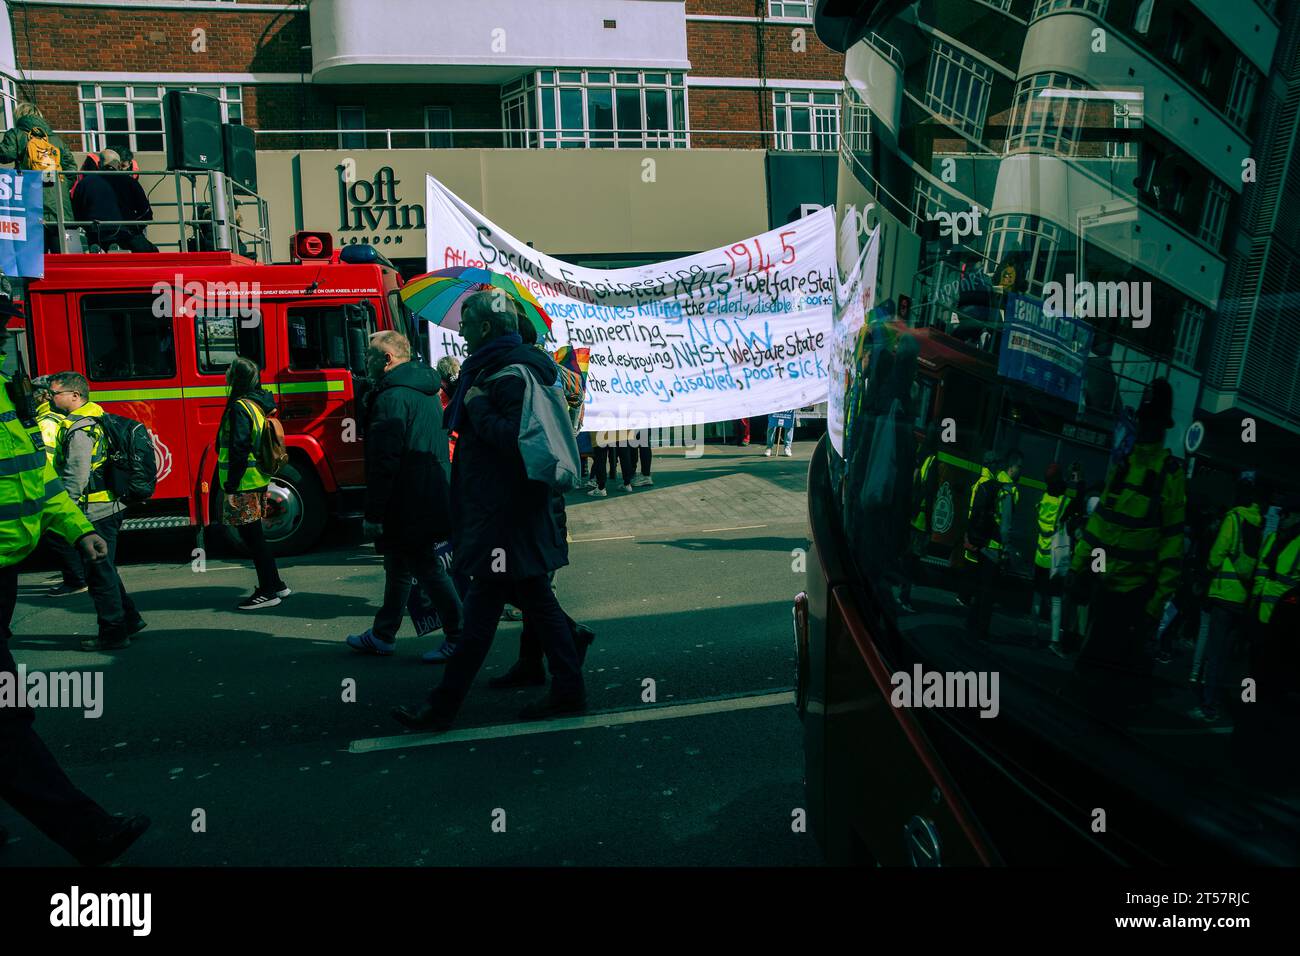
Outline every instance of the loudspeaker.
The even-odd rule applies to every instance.
[[[224,151],[224,168],[227,176],[251,192],[256,193],[257,181],[254,132],[251,128],[238,124],[226,124],[222,127]]]
[[[168,170],[222,170],[224,158],[220,101],[207,95],[186,91],[167,91],[165,105],[165,123]]]

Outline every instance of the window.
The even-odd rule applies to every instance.
[[[688,146],[685,81],[683,73],[542,70],[502,86],[502,106],[507,146],[522,148],[678,148]]]
[[[1201,86],[1209,88],[1213,85],[1221,52],[1218,46],[1207,40],[1203,43],[1200,61],[1199,81]]]
[[[944,190],[919,175],[914,180],[913,203],[913,210],[919,223],[929,221],[940,212],[945,211],[946,207],[946,198]]]
[[[163,117],[164,98],[168,90],[176,89],[202,93],[220,101],[222,122],[242,123],[241,87],[235,86],[183,86],[83,84],[78,88],[83,129],[87,131],[83,137],[83,150],[92,151],[108,148],[138,152],[162,152],[165,148]]]
[[[1113,103],[1113,125],[1115,130],[1140,130],[1143,125],[1141,107],[1136,104],[1117,101]],[[1113,159],[1133,159],[1137,157],[1138,146],[1131,132],[1124,134],[1118,134],[1106,140],[1106,155]]]
[[[398,291],[393,289],[388,295],[389,309],[395,329],[408,337],[414,352],[413,358],[427,361],[430,354],[429,333],[430,322],[418,320],[404,303]]]
[[[1186,54],[1188,35],[1190,28],[1189,23],[1186,18],[1178,14],[1174,14],[1171,21],[1169,33],[1167,37],[1165,51],[1170,60],[1181,65]]]
[[[1156,171],[1160,168],[1165,156],[1157,149],[1149,143],[1143,143],[1140,150],[1139,165],[1139,173],[1134,184],[1138,193],[1150,195],[1154,193]]]
[[[1225,109],[1225,113],[1229,120],[1239,127],[1244,128],[1249,118],[1259,80],[1259,72],[1240,55],[1237,58],[1233,79]]]
[[[365,109],[360,106],[338,106],[337,111],[337,126],[340,131],[338,142],[338,149],[366,149],[366,133],[360,132],[366,128]]]
[[[984,124],[993,72],[991,68],[947,43],[936,39],[932,48],[926,94],[926,105],[937,115],[975,139],[980,138]]]
[[[1198,237],[1217,250],[1222,239],[1230,197],[1230,190],[1216,179],[1211,178],[1202,211]]]
[[[171,317],[154,315],[155,296],[151,293],[85,296],[82,300],[82,328],[87,376],[92,381],[111,381],[171,378],[176,374],[175,345]]]
[[[14,109],[17,103],[16,86],[15,81],[7,76],[0,75],[0,97],[3,101],[3,119],[6,129],[12,128],[14,124]]]
[[[811,19],[813,3],[809,0],[768,0],[768,17],[778,19],[794,19],[807,20]]]
[[[1065,155],[1073,155],[1076,149],[1080,130],[1089,101],[1081,97],[1070,97],[1061,93],[1088,89],[1081,81],[1063,74],[1038,74],[1023,79],[1018,83],[1014,97],[1006,147],[1007,152],[1032,148],[1049,150]]]
[[[1173,361],[1190,368],[1194,367],[1202,330],[1207,313],[1205,307],[1187,300],[1182,307],[1178,324],[1177,336],[1173,351]]]
[[[265,356],[263,326],[259,315],[257,321],[246,323],[239,314],[229,315],[214,314],[195,316],[195,328],[197,359],[199,371],[207,374],[224,373],[236,356],[243,356],[257,362],[260,368],[265,368]]]
[[[773,95],[774,109],[775,150],[815,150],[832,151],[837,150],[840,114],[839,99],[837,93],[806,91],[775,91]]]
[[[846,82],[843,95],[845,126],[841,144],[853,154],[864,155],[870,153],[871,143],[871,112],[854,87]]]
[[[1108,0],[1037,0],[1031,19],[1036,19],[1047,14],[1065,10],[1080,11],[1094,14],[1099,18],[1104,16],[1107,10]]]
[[[1052,279],[1061,235],[1060,227],[1037,216],[1017,214],[994,217],[990,220],[987,262],[993,267],[1014,255],[1019,261],[1020,270],[1031,294],[1040,295],[1044,283]]]
[[[451,148],[453,144],[453,135],[450,131],[452,127],[452,112],[449,107],[437,106],[425,107],[424,115],[425,129],[429,131],[426,135],[426,146],[430,148]]]
[[[349,368],[348,318],[350,307],[341,303],[335,305],[288,309],[286,319],[288,332],[289,368],[294,371]],[[367,343],[369,334],[376,330],[372,315],[366,335]]]

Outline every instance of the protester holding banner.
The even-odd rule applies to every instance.
[[[768,419],[765,457],[772,457],[774,446],[779,432],[783,432],[783,456],[792,457],[792,449],[794,429],[794,410],[769,415]]]
[[[595,452],[593,467],[593,476],[596,486],[587,492],[590,497],[607,497],[606,485],[608,474],[611,468],[610,459],[616,459],[618,467],[622,475],[624,491],[629,492],[633,490],[633,476],[635,469],[634,449],[631,445],[631,436],[636,433],[628,430],[621,430],[613,432],[603,432],[595,434],[593,441]]]
[[[631,443],[635,451],[636,462],[633,469],[633,476],[630,483],[632,488],[652,486],[653,480],[650,473],[652,464],[652,450],[650,444],[649,430],[637,430],[632,433]],[[639,464],[640,473],[636,474],[636,464]]]
[[[555,507],[557,496],[545,482],[529,479],[520,450],[520,429],[528,393],[554,387],[559,377],[554,360],[522,342],[514,310],[494,308],[495,294],[486,291],[467,296],[461,309],[460,328],[469,353],[448,412],[448,428],[458,433],[458,453],[452,469],[451,492],[454,561],[458,568],[471,576],[460,649],[451,659],[441,681],[421,708],[395,708],[393,718],[413,730],[447,729],[451,725],[487,655],[507,601],[520,608],[543,647],[549,661],[553,683],[549,695],[524,709],[520,716],[530,719],[583,711],[587,707],[579,649],[575,647],[568,620],[551,587],[549,574],[568,563],[568,548]],[[516,366],[532,383],[518,374],[504,374],[508,366]]]

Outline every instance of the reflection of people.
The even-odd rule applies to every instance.
[[[1224,674],[1233,642],[1245,628],[1248,599],[1253,586],[1252,578],[1263,540],[1262,518],[1260,504],[1267,497],[1256,482],[1242,482],[1238,489],[1236,506],[1227,512],[1209,555],[1208,568],[1211,574],[1208,593],[1209,625],[1205,650],[1205,682],[1201,690],[1200,707],[1192,715],[1209,723],[1218,718],[1219,697],[1224,686]]]
[[[1097,506],[1091,514],[1072,558],[1070,589],[1083,590],[1094,581],[1087,637],[1076,663],[1076,672],[1091,682],[1100,698],[1140,707],[1150,693],[1153,662],[1145,647],[1153,637],[1165,605],[1176,589],[1180,577],[1186,495],[1182,463],[1164,447],[1164,434],[1172,425],[1173,392],[1165,379],[1153,381],[1137,412],[1135,443],[1113,466]],[[1104,560],[1104,573],[1100,573],[1099,560]]]
[[[1034,560],[1034,585],[1033,612],[1037,620],[1047,618],[1050,607],[1050,645],[1054,652],[1061,654],[1060,639],[1063,608],[1062,604],[1063,580],[1057,556],[1058,533],[1067,534],[1072,501],[1067,492],[1067,485],[1062,475],[1059,463],[1053,462],[1046,471],[1046,489],[1037,506],[1037,530]]]
[[[902,610],[909,613],[914,611],[910,601],[914,583],[919,580],[922,572],[921,561],[925,556],[930,540],[934,502],[938,481],[938,444],[940,432],[937,423],[933,422],[927,428],[923,444],[916,457],[919,463],[913,475],[910,530],[908,534],[908,544],[904,559],[904,580],[899,593],[899,605]]]

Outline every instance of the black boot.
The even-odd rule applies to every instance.
[[[449,730],[455,718],[433,709],[427,702],[415,710],[404,707],[396,707],[391,712],[394,719],[410,730],[431,732]]]
[[[520,712],[520,719],[531,720],[584,713],[587,708],[585,690],[571,695],[557,696],[553,691],[544,697],[525,706]]]
[[[506,689],[531,686],[544,686],[546,682],[545,672],[540,661],[533,663],[520,659],[504,674],[489,680],[488,687],[494,689]]]

